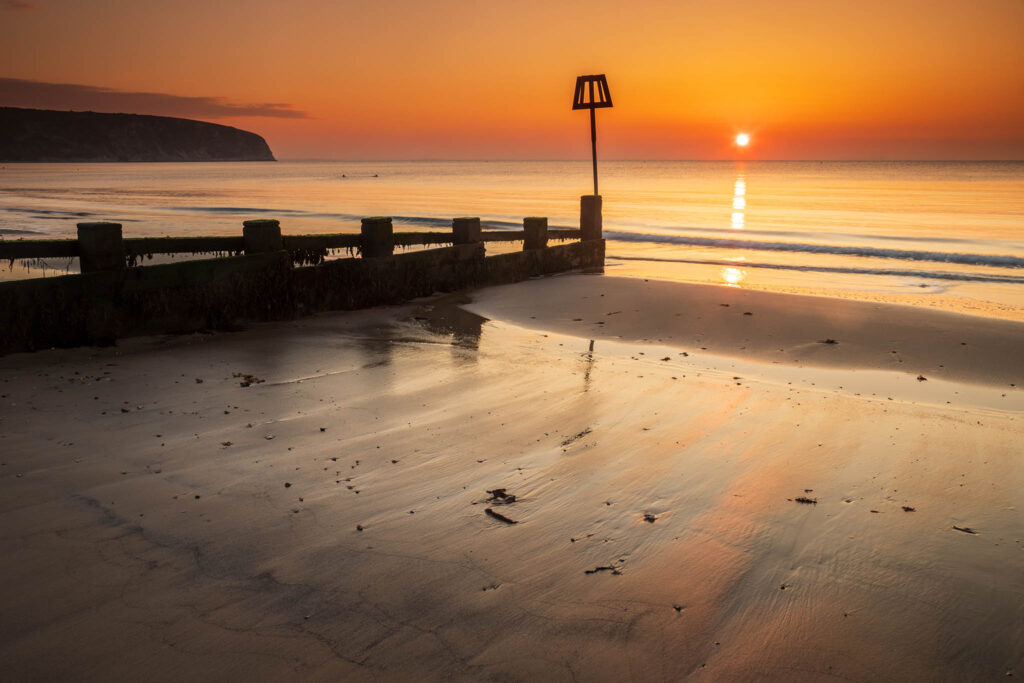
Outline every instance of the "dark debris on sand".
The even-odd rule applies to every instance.
[[[265,382],[265,380],[254,375],[240,372],[236,372],[231,376],[241,379],[240,386],[243,387],[248,387],[252,385]]]
[[[614,575],[622,575],[621,569],[610,565],[606,565],[604,566],[598,566],[593,569],[585,570],[585,574],[589,575],[594,574],[605,571],[610,571]]]
[[[576,434],[569,437],[562,441],[561,446],[567,446],[578,440],[591,433],[591,429],[589,427]]]
[[[498,512],[497,512],[491,508],[486,508],[485,511],[486,514],[498,520],[507,524],[517,524],[519,521],[513,520]]]
[[[498,505],[506,505],[516,502],[517,498],[514,494],[509,494],[505,488],[495,488],[497,489],[485,491],[491,496],[488,501]]]

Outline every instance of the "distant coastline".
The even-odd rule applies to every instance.
[[[0,107],[0,127],[5,133],[0,139],[0,162],[167,162],[254,161],[275,161],[272,151],[264,139],[256,133],[222,125],[188,119],[147,115],[62,111]]]

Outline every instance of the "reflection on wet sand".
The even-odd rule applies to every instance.
[[[454,346],[469,349],[478,349],[482,332],[482,326],[488,319],[461,308],[459,304],[468,303],[470,297],[461,293],[442,297],[431,303],[424,304],[412,318],[429,331],[440,336],[451,336]]]
[[[389,366],[392,362],[394,353],[393,328],[388,327],[381,330],[374,330],[375,334],[355,338],[356,348],[366,357],[366,362],[362,367],[366,369]]]

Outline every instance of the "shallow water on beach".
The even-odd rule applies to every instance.
[[[608,271],[624,275],[929,306],[988,316],[1024,319],[1024,162],[603,162],[601,168],[605,234],[609,241]],[[590,191],[590,162],[301,162],[179,164],[9,164],[0,170],[0,239],[73,236],[78,220],[111,220],[123,222],[125,236],[238,234],[242,220],[258,217],[279,218],[286,234],[356,231],[362,215],[393,215],[398,230],[446,229],[454,215],[480,215],[488,229],[516,229],[525,215],[545,215],[553,228],[578,225],[578,196]],[[76,265],[52,262],[50,274]],[[4,277],[18,276],[18,266]]]

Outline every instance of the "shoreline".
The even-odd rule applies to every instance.
[[[523,283],[520,288],[496,287],[480,291],[467,310],[530,328],[545,329],[576,336],[612,339],[625,342],[662,343],[697,352],[789,366],[883,370],[920,375],[928,379],[945,379],[1013,388],[1024,388],[1024,356],[1017,352],[1024,344],[1024,326],[1021,322],[892,304],[674,282],[606,275],[599,278],[560,277]],[[559,310],[560,301],[572,301],[571,313]]]

